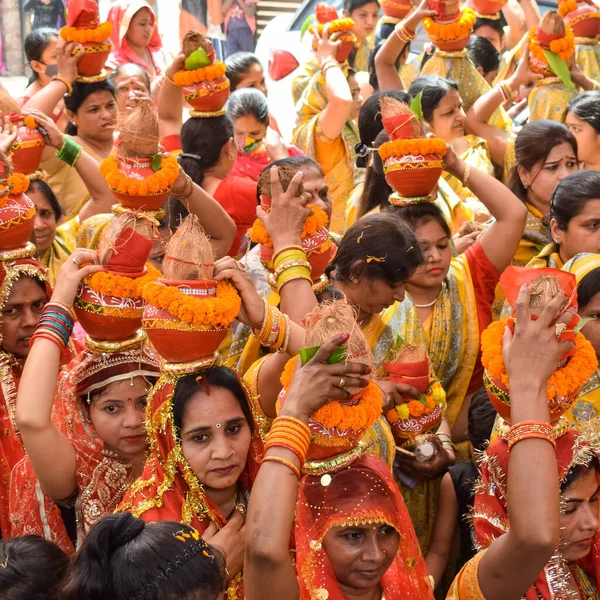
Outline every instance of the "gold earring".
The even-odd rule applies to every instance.
[[[233,153],[229,153],[228,157],[229,157],[230,160],[234,160],[235,159],[235,155]]]

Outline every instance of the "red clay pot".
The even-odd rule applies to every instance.
[[[43,136],[38,129],[30,129],[25,126],[23,114],[10,115],[10,122],[17,127],[17,137],[10,150],[9,157],[13,162],[13,171],[27,175],[35,173],[39,168],[45,144]]]
[[[16,249],[25,246],[30,239],[33,229],[34,219],[36,212],[35,205],[26,194],[21,194],[16,196],[9,195],[6,199],[0,201],[0,251]]]
[[[413,8],[409,0],[381,0],[380,2],[381,10],[385,16],[401,20],[409,14]]]
[[[490,16],[494,16],[500,13],[506,2],[502,1],[496,2],[492,0],[473,0],[473,7],[476,12],[481,15]]]
[[[144,310],[143,319],[143,326],[151,342],[162,357],[169,362],[179,363],[195,361],[212,356],[226,337],[229,328],[218,328],[208,329],[203,326],[199,326],[184,323],[167,311],[148,304]],[[158,280],[159,283],[176,287],[186,295],[200,297],[216,297],[216,280],[187,281],[171,280]]]
[[[388,376],[388,380],[397,383],[404,383],[413,386],[421,393],[425,393],[430,385],[430,363],[428,358],[417,363],[405,363],[401,364],[389,363],[384,363],[383,366]]]
[[[424,156],[405,155],[401,157],[392,157],[386,160],[384,164],[385,179],[388,183],[397,193],[406,198],[415,197],[426,197],[433,191],[442,173],[442,166],[432,166],[442,161],[438,155],[428,154]]]
[[[143,299],[137,299],[108,296],[98,293],[84,283],[79,286],[73,309],[84,330],[94,339],[104,341],[117,341],[131,338],[142,325],[142,317],[145,303]]]
[[[348,58],[353,49],[356,42],[356,39],[354,35],[351,31],[343,31],[339,37],[339,41],[341,42],[336,54],[336,61],[339,63],[344,63]],[[312,47],[313,51],[317,51],[317,44],[316,40],[313,40]]]
[[[395,423],[390,424],[395,440],[399,445],[404,444],[421,434],[432,430],[438,426],[441,422],[443,415],[442,406],[437,405],[430,414],[417,417],[412,417],[406,420],[400,420]]]
[[[96,77],[102,74],[105,64],[112,49],[112,43],[107,39],[104,43],[89,42],[83,43],[84,54],[79,61],[77,67],[78,73],[78,77]]]
[[[591,38],[596,38],[600,33],[600,10],[587,4],[580,4],[577,10],[570,13],[565,17],[565,21],[572,29],[576,37]]]
[[[185,100],[192,106],[194,110],[201,112],[215,112],[221,110],[225,105],[230,94],[230,83],[225,75],[219,78],[211,81],[199,82],[191,86],[186,86],[183,88]]]
[[[453,41],[445,41],[437,40],[431,37],[431,40],[438,49],[442,51],[449,52],[457,52],[463,50],[467,46],[470,36],[470,32],[466,37]]]

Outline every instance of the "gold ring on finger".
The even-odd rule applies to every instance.
[[[564,333],[567,328],[567,324],[560,322],[562,323],[556,323],[555,326],[555,334],[558,339],[563,333]]]
[[[343,388],[345,385],[345,380],[343,376],[342,378],[341,376],[340,381],[337,387],[339,388]]]

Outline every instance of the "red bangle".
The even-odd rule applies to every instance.
[[[301,476],[300,471],[293,463],[281,457],[270,455],[272,456],[267,456],[263,459],[263,463],[268,462],[276,462],[281,464],[289,468],[296,476],[299,481]]]
[[[551,425],[547,422],[534,420],[528,420],[516,424],[511,427],[506,437],[508,443],[509,451],[517,443],[526,439],[543,439],[549,442],[556,448],[554,431]]]

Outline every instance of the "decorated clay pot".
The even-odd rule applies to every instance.
[[[147,304],[143,316],[143,326],[151,342],[162,357],[169,362],[179,363],[195,361],[212,356],[226,337],[229,328],[210,327],[184,323],[167,311]],[[157,280],[162,284],[175,287],[186,295],[201,298],[212,298],[216,296],[216,280],[185,281],[169,280]]]
[[[29,129],[24,122],[24,115],[17,114],[10,117],[11,123],[17,127],[17,137],[11,148],[9,156],[12,161],[14,171],[20,173],[27,175],[35,173],[39,168],[45,144],[43,136],[38,129]]]
[[[22,194],[14,196],[10,195],[4,199],[0,199],[0,251],[11,250],[25,246],[29,240],[32,234],[36,210],[34,204],[26,194]]]
[[[480,15],[485,16],[494,16],[499,14],[505,5],[506,1],[480,0],[473,0],[473,7],[476,12]]]
[[[92,338],[102,341],[117,341],[131,338],[142,325],[142,318],[144,307],[144,300],[140,298],[124,298],[104,295],[94,290],[83,282],[79,288],[74,304],[74,311],[83,328]]]
[[[87,42],[82,44],[84,50],[84,54],[79,61],[77,66],[78,74],[78,78],[84,78],[97,77],[102,75],[105,64],[112,49],[112,44],[109,39],[102,43],[92,42]]]
[[[356,40],[354,34],[350,31],[342,31],[339,40],[341,42],[336,54],[336,61],[339,63],[343,63],[348,60],[348,58],[354,47]],[[317,50],[317,41],[313,39],[312,47],[314,52]]]
[[[442,173],[443,164],[441,159],[437,154],[392,156],[384,162],[384,172],[386,181],[400,196],[408,198],[429,196],[437,184],[438,180]]]
[[[466,36],[458,39],[450,41],[437,39],[433,36],[431,36],[431,40],[438,49],[442,51],[449,52],[458,52],[464,49],[467,45],[470,38],[470,32]]]
[[[600,10],[587,4],[579,4],[578,8],[574,11],[569,13],[565,18],[565,22],[571,27],[576,37],[591,38],[596,38],[600,33]]]
[[[215,112],[221,110],[225,105],[230,94],[230,84],[229,79],[225,76],[209,81],[199,82],[193,85],[183,87],[185,100],[192,106],[194,110],[201,112]]]
[[[442,421],[443,413],[441,405],[436,405],[432,412],[426,415],[424,414],[418,417],[410,417],[405,420],[399,420],[394,423],[390,423],[391,429],[397,444],[403,446],[414,442],[416,437],[422,434],[436,429]]]
[[[380,2],[381,10],[385,16],[397,19],[402,19],[408,15],[412,11],[412,6],[409,0],[381,0]]]
[[[153,195],[137,196],[120,193],[113,189],[113,193],[121,205],[127,208],[150,211],[158,211],[169,197],[170,191],[161,192]],[[119,156],[118,159],[120,171],[129,178],[142,181],[155,173],[151,166],[151,158],[131,158]]]

